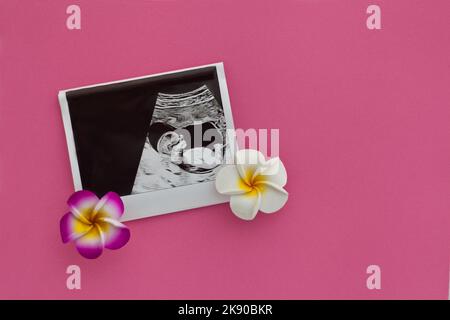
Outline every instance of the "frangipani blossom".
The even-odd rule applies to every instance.
[[[83,190],[74,193],[67,201],[70,211],[63,216],[60,221],[60,230],[63,243],[74,241],[78,252],[84,257],[90,259],[94,259],[101,255],[104,247],[113,250],[123,247],[128,241],[130,237],[130,231],[125,225],[118,221],[124,211],[124,205],[118,194],[113,192],[109,192],[100,199],[93,193],[89,191]]]
[[[216,180],[216,188],[219,193],[223,194],[230,195],[230,206],[233,213],[238,217],[245,220],[253,220],[259,210],[265,213],[272,213],[282,208],[288,199],[288,192],[282,188],[287,184],[287,174],[284,165],[278,157],[268,160],[258,151],[246,149],[245,150],[236,151],[235,164],[224,166],[217,175]]]

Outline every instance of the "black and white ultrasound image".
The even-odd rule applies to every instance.
[[[226,126],[223,109],[207,86],[205,85],[188,92],[175,94],[159,93],[157,97],[156,103],[149,129],[149,133],[145,143],[141,159],[132,192],[134,194],[214,180],[220,162],[214,159],[220,160],[223,155],[224,140],[226,132]],[[215,130],[219,135],[212,135],[219,138],[211,142],[202,138],[207,130]],[[198,132],[201,136],[199,143],[195,143],[194,135]]]
[[[200,183],[214,180],[226,150],[226,132],[227,126],[224,114],[216,68],[213,66],[163,75],[69,91],[66,93],[70,113],[78,162],[83,189],[92,190],[100,196],[109,191],[115,191],[122,195],[136,194]]]

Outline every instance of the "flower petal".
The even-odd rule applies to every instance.
[[[61,218],[60,223],[60,229],[61,237],[64,244],[68,242],[79,238],[89,232],[92,227],[91,225],[86,224],[77,218],[72,212],[68,212]]]
[[[93,227],[90,231],[80,238],[76,240],[76,247],[79,253],[84,257],[90,259],[94,259],[101,255],[104,245],[103,235],[98,227]]]
[[[246,183],[250,185],[254,174],[258,167],[265,163],[265,159],[261,152],[256,150],[248,149],[243,149],[245,150],[240,150],[236,152],[235,159],[235,163],[240,176]]]
[[[239,174],[235,165],[226,165],[221,168],[216,177],[216,181],[215,183],[217,191],[222,194],[230,195],[241,194],[249,192],[253,189],[246,184]]]
[[[271,213],[275,212],[279,210],[284,206],[288,199],[288,192],[282,188],[272,183],[268,182],[265,182],[256,184],[256,188],[260,191],[261,195],[261,201],[260,210],[265,213]]]
[[[118,221],[108,218],[101,218],[98,223],[104,236],[105,243],[105,247],[113,250],[118,249],[122,247],[129,241],[130,237],[130,232],[128,228],[123,224]]]
[[[98,202],[93,211],[93,216],[103,217],[107,218],[111,218],[117,220],[121,217],[124,211],[124,205],[120,197],[117,193],[113,192],[109,192],[103,196]]]
[[[253,181],[254,183],[266,181],[270,182],[277,185],[281,187],[285,186],[287,182],[287,173],[284,165],[280,159],[278,157],[270,159],[266,162],[263,166],[259,167],[255,174]]]
[[[245,220],[250,220],[254,219],[259,209],[261,201],[261,194],[255,187],[252,191],[244,194],[231,196],[230,202],[230,206],[233,213],[238,217]]]
[[[70,209],[72,213],[82,221],[86,223],[89,223],[92,212],[96,205],[99,200],[97,196],[93,193],[89,191],[85,190],[81,190],[76,192],[69,198],[67,202]]]

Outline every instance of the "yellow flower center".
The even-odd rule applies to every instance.
[[[102,215],[97,212],[97,213],[92,212],[94,211],[85,212],[83,215],[83,219],[78,221],[75,225],[75,231],[78,233],[88,233],[94,235],[98,233],[96,232],[92,233],[88,232],[91,231],[95,229],[99,232],[101,231],[105,231],[109,228],[108,223],[102,220]]]
[[[264,192],[265,186],[262,182],[264,180],[262,179],[261,179],[260,175],[255,175],[253,171],[247,169],[245,173],[246,179],[240,179],[239,182],[239,188],[248,192],[249,193],[253,193],[257,191],[261,192],[260,193]]]

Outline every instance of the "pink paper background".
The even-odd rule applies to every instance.
[[[450,1],[340,1],[336,0],[232,1],[12,1],[0,0],[0,276],[0,298],[369,298],[447,298],[449,281],[450,173]],[[130,222],[132,241],[120,251],[106,251],[100,259],[91,262],[80,257],[72,246],[60,243],[58,219],[67,211],[65,202],[73,188],[57,92],[61,89],[201,65],[224,60],[235,123],[240,128],[280,128],[281,156],[287,168],[290,199],[282,211],[273,215],[260,215],[251,223],[235,219],[226,204]],[[82,7],[82,31],[68,31],[65,25],[67,5],[76,3]],[[369,31],[366,27],[366,7],[374,2],[382,8],[382,31]],[[69,291],[66,287],[66,266],[77,263],[82,269],[82,291]],[[366,267],[371,264],[381,265],[382,290],[366,289]]]

